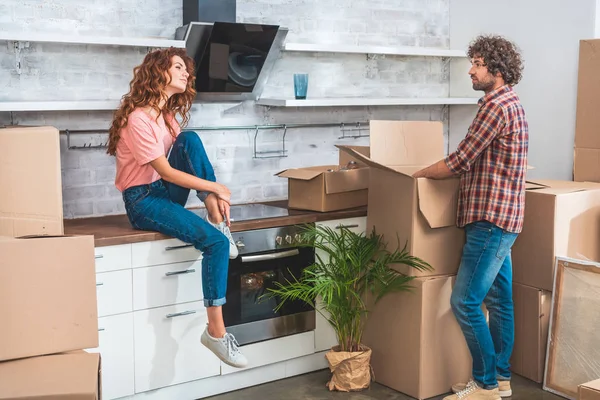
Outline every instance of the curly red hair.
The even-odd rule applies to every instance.
[[[119,108],[115,111],[109,132],[108,148],[107,153],[114,156],[116,154],[117,144],[120,138],[120,130],[127,125],[128,117],[135,108],[150,106],[159,114],[164,113],[173,117],[178,115],[182,118],[181,126],[185,126],[189,120],[189,111],[196,93],[195,86],[195,69],[193,59],[188,56],[184,49],[170,47],[153,51],[147,54],[142,63],[134,68],[134,76],[130,83],[130,90],[123,97]],[[184,62],[189,75],[185,92],[171,96],[161,110],[159,106],[160,101],[166,97],[164,90],[169,82],[165,74],[172,65],[173,56],[179,56]],[[171,134],[175,137],[175,132],[170,123],[169,118],[165,118],[165,123]]]

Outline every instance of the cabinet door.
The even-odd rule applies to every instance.
[[[108,400],[115,399],[134,394],[134,353],[133,330],[133,313],[128,313],[100,318],[98,319],[99,333],[99,348],[87,351],[94,352],[100,352],[101,356],[102,370],[102,395],[103,399]]]
[[[202,271],[201,259],[196,261],[178,263],[133,269],[133,303],[134,311],[177,304],[203,300],[202,283],[201,275]]]
[[[97,273],[127,269],[131,268],[132,253],[131,252],[131,244],[123,244],[125,245],[120,245],[100,247],[95,247],[95,264]]]
[[[150,241],[132,244],[132,267],[136,268],[173,263],[188,261],[195,261],[201,257],[201,252],[195,248],[190,244],[185,243],[177,239],[168,239],[164,240]]]
[[[315,343],[315,350],[316,352],[328,350],[337,345],[338,345],[337,337],[333,328],[327,320],[328,315],[323,309],[321,312],[326,315],[325,316],[318,312],[316,314]],[[320,222],[317,222],[317,225],[326,226],[335,229],[341,226],[345,226],[357,233],[365,233],[366,225],[366,217],[358,217],[356,218],[351,218]],[[328,255],[322,251],[317,249],[316,252],[326,263]],[[316,300],[316,305],[317,309],[321,309],[322,300],[319,296]]]
[[[132,269],[122,270],[96,274],[96,284],[97,298],[98,316],[101,317],[111,315],[119,314],[132,311]]]
[[[207,321],[206,310],[202,302],[194,302],[134,312],[135,366],[135,392],[139,393],[159,388],[196,380],[220,374],[220,360],[210,351],[201,344],[200,337],[206,326]]]

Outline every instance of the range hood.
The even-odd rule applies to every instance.
[[[196,62],[196,84],[197,96],[195,101],[232,101],[255,100],[259,98],[277,59],[289,29],[276,25],[254,24],[218,21],[211,22],[203,21],[191,21],[176,30],[175,39],[185,41],[187,53]]]

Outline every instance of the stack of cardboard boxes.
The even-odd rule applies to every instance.
[[[85,352],[81,349],[98,347],[98,334],[94,250],[93,236],[64,237],[63,225],[59,133],[57,129],[50,127],[0,129],[0,148],[5,149],[4,155],[0,160],[0,185],[2,192],[0,199],[0,313],[4,323],[0,325],[0,399],[90,400],[100,400],[100,355]]]
[[[375,228],[378,233],[383,234],[390,250],[406,247],[411,254],[426,261],[433,267],[433,271],[420,271],[401,265],[394,266],[398,271],[418,277],[412,281],[413,292],[387,295],[374,307],[368,319],[363,342],[372,349],[372,363],[375,381],[416,398],[423,399],[449,392],[451,385],[457,382],[466,382],[471,374],[471,358],[463,336],[450,307],[450,298],[464,243],[464,232],[455,226],[456,215],[458,179],[441,180],[437,181],[411,178],[414,172],[444,157],[443,125],[439,122],[370,121],[370,158],[350,148],[339,146],[371,168],[368,196],[367,231]]]

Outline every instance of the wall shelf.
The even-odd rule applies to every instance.
[[[467,58],[466,53],[461,50],[453,50],[434,48],[411,46],[397,47],[375,46],[358,46],[338,44],[316,44],[294,43],[285,43],[283,50],[290,52],[318,52],[341,53],[374,54],[417,56],[452,57]]]
[[[76,44],[99,45],[131,46],[138,47],[152,47],[161,48],[170,47],[185,48],[185,41],[181,40],[173,40],[161,38],[147,37],[115,37],[85,36],[52,34],[29,32],[0,32],[0,41],[33,42],[64,43]]]
[[[102,110],[115,110],[119,107],[120,100],[101,100],[99,101],[21,101],[14,102],[0,101],[0,112],[36,111],[70,111],[77,110],[81,111]]]
[[[327,98],[298,100],[294,99],[262,98],[256,101],[258,105],[277,107],[325,107],[348,106],[374,106],[429,105],[474,105],[478,103],[479,98],[460,98],[456,97],[436,98],[363,98],[357,97],[355,98]]]

